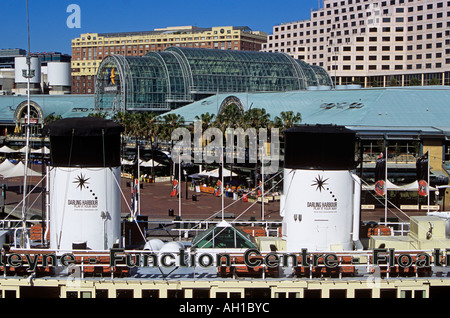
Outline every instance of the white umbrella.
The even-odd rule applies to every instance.
[[[198,174],[198,176],[204,177],[208,177],[219,178],[219,169],[221,169],[222,168],[218,168],[210,171],[203,171]],[[223,169],[223,175],[224,177],[237,176],[237,174],[233,173],[231,173],[231,171],[227,169]]]
[[[12,169],[9,170],[4,172],[3,175],[4,178],[21,177],[23,177],[25,173],[25,165],[21,162],[17,163]],[[27,176],[42,176],[42,174],[33,170],[29,168],[27,168]]]

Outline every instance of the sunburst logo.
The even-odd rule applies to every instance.
[[[316,187],[316,192],[318,189],[321,193],[323,189],[324,191],[325,189],[325,185],[327,185],[326,181],[330,178],[324,179],[323,180],[323,176],[318,175],[320,176],[316,177],[313,184],[310,185]]]
[[[324,179],[324,177],[320,175],[318,175],[315,179],[311,185],[311,186],[316,187],[316,191],[320,191],[322,194],[322,190],[327,191],[335,202],[337,202],[337,199],[335,195],[330,189],[327,182],[330,178]]]
[[[73,183],[77,184],[77,188],[80,188],[80,191],[84,189],[82,188],[87,188],[88,180],[91,178],[86,178],[81,172],[80,175],[76,177],[75,181]]]

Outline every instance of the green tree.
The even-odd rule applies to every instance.
[[[429,85],[440,85],[440,80],[437,78],[432,78],[431,80],[430,78]]]
[[[204,131],[209,128],[213,125],[215,119],[215,115],[208,112],[203,114],[202,114],[199,116],[195,116],[196,121],[197,120],[200,120],[202,124],[202,131]]]
[[[394,78],[394,77],[390,79],[390,86],[394,87],[397,86],[398,86],[398,82],[396,78]]]
[[[45,117],[44,122],[45,126],[46,125],[52,122],[63,118],[62,117],[61,115],[56,115],[56,116],[52,113]]]
[[[265,128],[270,128],[273,124],[270,118],[270,114],[268,114],[264,108],[251,108],[244,113],[243,120],[242,124],[243,128],[249,128],[251,127],[256,129]]]
[[[280,113],[280,116],[276,116],[274,120],[274,126],[279,129],[283,130],[291,128],[296,124],[300,123],[302,120],[301,114],[299,112],[295,113],[292,111],[284,111]]]
[[[411,78],[410,82],[410,86],[420,86],[421,84],[421,83],[418,78],[414,77],[412,78]]]
[[[230,104],[223,109],[221,113],[217,115],[213,125],[223,131],[224,133],[227,128],[235,128],[239,127],[242,123],[244,113],[240,107],[235,104]]]
[[[172,132],[177,128],[181,127],[185,122],[184,117],[178,114],[168,114],[157,118],[159,127],[158,131],[158,135],[162,140],[166,140],[166,141],[171,139]]]
[[[92,113],[89,113],[88,116],[89,117],[106,118],[108,117],[108,112],[96,112]]]
[[[127,112],[117,112],[112,116],[112,120],[122,125],[123,125],[124,129],[123,135],[126,136],[130,136],[131,134],[131,125],[132,117],[131,113]]]

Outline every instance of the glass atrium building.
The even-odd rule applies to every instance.
[[[332,86],[332,79],[322,67],[309,65],[301,60],[296,60],[284,53],[257,52],[170,47],[163,52],[151,52],[143,57],[134,57],[115,55],[109,56],[104,59],[98,69],[95,92],[95,106],[97,111],[146,111],[165,112],[218,93],[261,92],[272,92],[305,90],[312,86]]]

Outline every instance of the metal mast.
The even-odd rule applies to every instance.
[[[26,0],[27,20],[27,34],[28,50],[26,60],[27,70],[22,70],[24,78],[27,78],[27,106],[26,131],[26,137],[25,160],[25,167],[23,187],[22,213],[22,246],[29,247],[29,239],[26,226],[26,209],[27,185],[27,174],[29,157],[29,153],[30,123],[30,79],[34,77],[34,71],[35,70],[31,71],[31,65],[30,42],[29,14],[28,4],[28,0]]]

